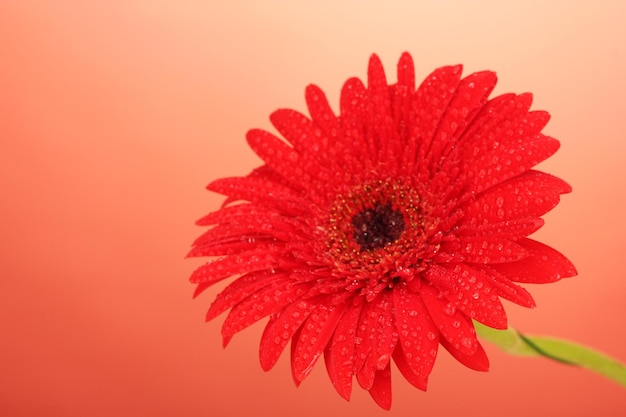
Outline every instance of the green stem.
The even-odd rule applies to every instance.
[[[602,353],[581,345],[564,340],[546,337],[525,335],[511,328],[504,330],[496,330],[474,321],[477,333],[484,339],[496,345],[509,354],[528,356],[542,356],[563,363],[574,366],[580,366],[600,374],[626,387],[626,366],[617,360]]]

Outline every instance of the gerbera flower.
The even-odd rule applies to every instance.
[[[391,406],[391,362],[412,385],[424,391],[440,345],[465,366],[482,371],[488,370],[488,359],[476,336],[472,319],[499,330],[508,327],[501,297],[528,308],[535,305],[530,293],[515,283],[547,283],[577,274],[572,264],[559,252],[527,237],[543,225],[542,215],[551,210],[571,187],[559,178],[531,169],[557,151],[560,142],[541,133],[550,116],[544,111],[530,111],[531,94],[507,94],[488,99],[497,79],[492,71],[477,72],[462,79],[460,66],[439,67],[416,89],[412,57],[407,52],[399,59],[397,84],[388,84],[379,58],[374,54],[369,61],[367,85],[353,77],[342,88],[339,116],[332,111],[322,90],[311,84],[305,91],[310,117],[285,108],[272,113],[271,121],[286,142],[269,132],[253,129],[247,133],[248,143],[265,164],[244,177],[217,179],[207,189],[227,196],[223,206],[197,222],[211,228],[196,241],[190,255],[213,257],[191,275],[197,294],[225,278],[238,277],[219,294],[207,313],[207,321],[230,309],[221,329],[225,346],[235,333],[264,318],[269,318],[260,342],[260,360],[263,370],[271,369],[287,345],[291,342],[291,368],[296,385],[305,379],[322,354],[331,381],[342,398],[349,399],[354,378],[383,409]]]

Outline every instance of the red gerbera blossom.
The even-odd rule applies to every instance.
[[[487,371],[488,359],[476,336],[472,319],[499,330],[508,327],[500,297],[529,308],[536,305],[528,292],[515,283],[547,283],[577,274],[572,264],[559,252],[527,237],[543,225],[542,215],[551,210],[571,187],[559,178],[530,169],[557,151],[560,142],[541,133],[550,116],[544,111],[530,111],[531,94],[505,94],[489,100],[497,76],[488,70],[461,78],[461,65],[438,68],[416,89],[412,58],[407,52],[399,59],[397,84],[388,84],[379,57],[370,57],[367,85],[355,77],[348,80],[341,91],[340,114],[334,115],[322,90],[311,84],[305,91],[310,117],[285,108],[272,113],[271,121],[288,143],[265,131],[254,129],[247,134],[249,145],[266,163],[245,177],[218,179],[207,187],[228,197],[223,207],[198,221],[199,225],[212,227],[196,241],[190,255],[215,257],[195,271],[190,280],[198,285],[196,294],[227,277],[238,277],[218,295],[207,314],[207,321],[230,309],[222,328],[224,345],[240,330],[269,315],[260,344],[260,361],[263,369],[270,370],[291,341],[291,366],[296,385],[305,379],[323,352],[329,377],[340,395],[349,400],[354,377],[383,409],[391,406],[391,361],[411,384],[424,391],[440,344],[468,368]]]

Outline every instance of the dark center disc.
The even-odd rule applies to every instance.
[[[402,213],[393,209],[390,203],[382,204],[378,202],[374,207],[366,209],[355,215],[352,219],[352,224],[354,228],[353,236],[356,242],[360,245],[361,251],[369,251],[381,248],[388,244],[397,240],[402,233],[405,227],[404,219]]]

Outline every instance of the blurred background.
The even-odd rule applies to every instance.
[[[220,326],[223,316],[207,324],[203,317],[216,290],[192,300],[188,274],[203,261],[183,259],[193,239],[203,231],[193,221],[219,206],[222,198],[203,189],[216,177],[245,174],[260,162],[245,144],[244,133],[251,127],[271,128],[267,116],[281,106],[305,111],[304,87],[311,82],[323,87],[336,110],[341,84],[350,76],[365,77],[369,54],[379,53],[390,80],[395,80],[395,65],[402,51],[413,53],[418,81],[440,65],[464,63],[466,73],[484,69],[496,70],[500,79],[495,93],[533,91],[535,109],[549,110],[553,118],[544,131],[560,140],[563,148],[540,168],[565,179],[575,188],[548,217],[537,238],[559,249],[577,265],[580,276],[545,286],[527,286],[539,305],[532,311],[506,303],[511,324],[527,333],[558,336],[584,343],[626,362],[624,252],[626,189],[624,98],[626,94],[626,5],[620,1],[443,1],[343,2],[247,1],[0,1],[0,414],[4,416],[322,416],[551,416],[626,415],[625,389],[592,373],[539,359],[509,357],[485,342],[492,363],[489,374],[466,370],[442,350],[425,393],[412,388],[396,371],[393,377],[394,402],[391,412],[380,411],[367,394],[356,388],[350,404],[335,394],[321,362],[299,389],[294,387],[285,355],[271,372],[263,373],[257,361],[262,322],[235,337],[226,350],[221,347]]]

